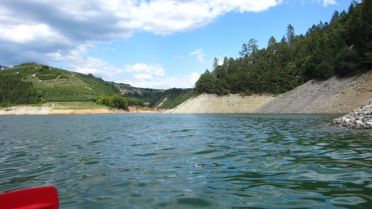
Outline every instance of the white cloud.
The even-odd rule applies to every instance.
[[[326,6],[333,5],[337,4],[336,0],[323,0],[323,6]]]
[[[146,32],[163,35],[190,30],[203,26],[213,21],[217,18],[229,12],[261,12],[280,4],[282,0],[150,0],[97,0],[87,1],[65,0],[1,0],[0,9],[0,63],[8,65],[31,61],[68,66],[72,70],[84,73],[92,73],[105,79],[119,81],[127,81],[133,85],[163,88],[170,87],[191,87],[199,75],[195,74],[180,76],[167,76],[165,69],[158,64],[152,65],[140,63],[130,66],[118,67],[110,64],[103,60],[85,55],[87,51],[93,47],[95,43],[110,41],[127,38],[138,32]],[[201,62],[205,61],[204,50],[200,49],[190,53]]]
[[[81,45],[77,47],[66,53],[60,52],[48,53],[47,56],[48,59],[60,63],[67,63],[66,67],[71,70],[82,73],[87,74],[89,73],[111,80],[122,70],[104,61],[105,60],[83,55],[94,46],[88,44],[86,45]]]
[[[159,65],[150,65],[141,63],[137,63],[133,65],[128,65],[124,67],[124,71],[129,73],[133,73],[134,75],[133,77],[136,79],[143,81],[150,81],[155,77],[160,78],[165,76],[165,70]]]
[[[253,0],[193,0],[186,1],[167,0],[155,0],[151,1],[141,1],[139,4],[138,1],[127,2],[122,4],[115,2],[109,2],[107,7],[119,18],[119,25],[124,28],[132,29],[136,30],[137,29],[152,32],[158,34],[167,34],[190,29],[207,24],[215,18],[228,12],[236,11],[243,12],[258,12],[266,10],[271,7],[275,6],[281,1],[277,0],[263,0],[259,1]]]
[[[51,41],[67,42],[67,39],[51,29],[48,25],[42,24],[28,25],[24,24],[20,24],[20,25],[11,26],[2,28],[0,28],[0,39],[2,39],[11,42],[18,43],[23,44],[21,43],[31,42],[39,39],[43,39],[46,41]]]
[[[230,12],[261,12],[279,4],[282,0],[181,0],[153,0],[149,1],[139,0],[94,0],[90,1],[58,0],[51,1],[47,0],[1,0],[0,9],[0,43],[3,47],[0,56],[0,63],[7,64],[33,59],[42,57],[47,53],[53,53],[57,51],[62,51],[66,53],[78,45],[100,41],[110,41],[120,39],[125,39],[137,32],[144,31],[163,35],[193,29],[207,24],[224,14]]]
[[[136,76],[134,77],[129,79],[118,81],[121,82],[128,83],[134,86],[141,87],[160,89],[179,88],[192,88],[200,76],[200,74],[194,72],[188,75],[176,76],[152,76],[151,78],[145,77],[147,76],[141,77]]]
[[[311,0],[312,3],[320,3],[325,7],[332,5],[333,5],[337,4],[337,0]],[[306,2],[301,2],[304,3]]]
[[[164,76],[165,72],[165,70],[159,65],[149,65],[141,63],[137,63],[133,65],[129,65],[125,67],[125,71],[128,72],[130,72],[142,74],[153,74],[159,76]]]
[[[138,63],[131,65],[126,65],[123,67],[118,67],[108,63],[103,60],[94,57],[84,56],[84,53],[94,46],[91,45],[82,45],[72,50],[68,53],[64,54],[61,52],[52,53],[48,54],[47,58],[58,62],[69,63],[67,68],[74,71],[87,74],[91,73],[106,80],[122,83],[127,83],[133,86],[160,89],[166,89],[175,87],[178,88],[192,88],[200,75],[194,72],[189,75],[171,76],[167,75],[166,71],[160,64],[152,64]]]
[[[128,65],[124,67],[124,72],[131,73],[129,76],[130,78],[123,80],[115,80],[121,82],[128,83],[134,86],[141,87],[149,87],[159,89],[166,89],[175,87],[178,88],[189,88],[193,87],[200,75],[197,73],[193,73],[189,75],[174,76],[170,76],[166,75],[166,70],[162,66],[157,64],[153,65],[146,64],[142,63],[137,63],[133,65]]]
[[[53,1],[45,0],[31,0],[27,1],[13,0],[2,0],[0,7],[0,14],[6,14],[1,16],[9,17],[13,17],[13,22],[24,22],[26,16],[29,23],[40,24],[47,24],[52,27],[63,33],[68,33],[67,29],[72,28],[79,31],[71,31],[72,34],[88,35],[92,32],[93,27],[99,29],[106,29],[101,31],[105,37],[126,37],[135,31],[148,31],[157,34],[167,34],[187,30],[204,25],[215,19],[215,18],[228,12],[258,12],[266,10],[280,3],[281,0],[187,0],[180,1],[178,0],[154,0],[150,1],[128,0],[96,0],[92,1],[58,0]],[[97,34],[97,39],[102,34]],[[0,17],[0,21],[6,19]],[[79,28],[74,26],[84,26]],[[88,29],[85,34],[83,31]]]
[[[206,56],[203,49],[198,49],[192,52],[190,52],[190,55],[195,56],[199,62],[204,63],[205,63],[205,58]]]

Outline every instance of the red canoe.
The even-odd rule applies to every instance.
[[[0,194],[0,208],[3,209],[59,209],[59,203],[58,192],[55,186],[43,186],[41,187],[30,188],[17,190]]]

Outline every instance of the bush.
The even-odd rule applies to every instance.
[[[324,79],[326,79],[332,76],[333,75],[333,71],[331,67],[328,62],[324,61],[323,61],[318,65],[316,66],[315,71],[317,78]]]
[[[358,55],[354,49],[350,49],[346,47],[341,50],[336,59],[335,73],[340,76],[345,76],[349,75],[354,72],[358,71],[359,67],[359,64],[357,63],[358,59]]]
[[[129,106],[141,106],[141,107],[145,106],[144,101],[140,99],[136,98],[125,98],[125,99]]]
[[[96,103],[99,104],[106,105],[113,108],[123,109],[128,110],[128,103],[125,98],[119,95],[106,96],[102,95],[97,98]]]

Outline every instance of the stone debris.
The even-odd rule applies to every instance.
[[[339,118],[333,120],[332,124],[338,127],[345,127],[353,129],[372,129],[372,101],[370,101],[369,104],[362,107],[354,110],[350,113],[346,115]]]

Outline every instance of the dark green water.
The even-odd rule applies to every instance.
[[[56,185],[59,190],[62,208],[257,208],[372,208],[372,133],[367,131],[353,131],[328,127],[324,124],[331,116],[285,116],[225,115],[88,115],[84,116],[0,116],[0,191],[49,184]]]

